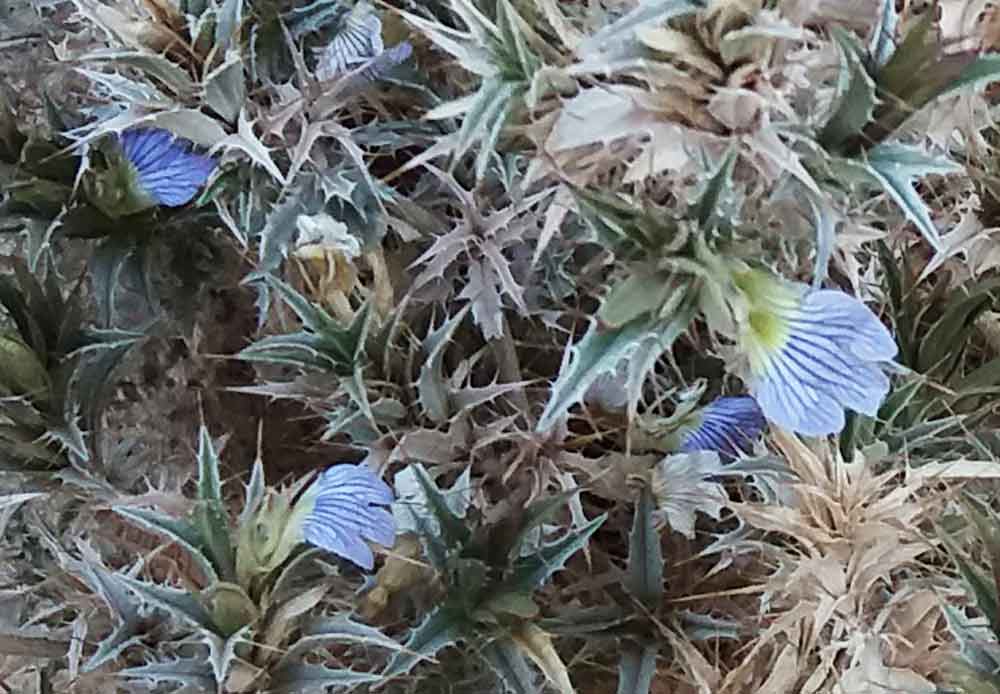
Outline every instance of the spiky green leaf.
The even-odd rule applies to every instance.
[[[420,660],[433,658],[441,649],[456,642],[464,636],[470,626],[461,612],[444,607],[435,610],[413,631],[405,644],[405,650],[395,654],[381,675],[387,679],[408,673]]]
[[[145,509],[122,507],[115,507],[114,511],[139,527],[164,537],[178,544],[194,562],[202,573],[204,578],[213,581],[218,579],[215,567],[205,553],[203,539],[200,535],[198,529],[186,522],[157,512]]]
[[[579,529],[569,533],[559,540],[549,545],[542,546],[536,553],[517,562],[511,575],[496,592],[529,592],[543,585],[552,574],[564,568],[566,562],[574,554],[585,547],[591,536],[607,520],[607,514],[602,514]]]
[[[513,641],[508,638],[500,638],[491,642],[480,651],[482,656],[501,680],[505,692],[512,694],[531,694],[538,691],[535,685],[535,677],[524,656]]]
[[[656,610],[660,605],[664,591],[663,582],[663,559],[660,534],[655,528],[653,512],[657,508],[651,492],[645,485],[640,492],[635,508],[633,523],[629,541],[629,552],[625,583],[630,592],[645,605],[652,610]]]
[[[622,642],[621,658],[619,664],[619,681],[617,694],[648,694],[656,671],[656,661],[659,649],[656,644],[649,644],[642,646],[630,640]]]
[[[197,504],[194,515],[194,523],[204,543],[205,548],[222,581],[232,581],[235,576],[235,556],[228,516],[223,503],[219,473],[219,460],[207,428],[202,423],[199,432],[198,466],[199,472]]]

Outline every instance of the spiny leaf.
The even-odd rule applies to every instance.
[[[316,665],[296,663],[283,667],[272,674],[267,690],[268,694],[301,694],[305,692],[325,692],[333,688],[353,688],[361,684],[377,682],[383,679],[382,675],[341,668],[330,668],[323,665]]]
[[[111,634],[100,642],[96,650],[83,667],[84,672],[93,671],[118,656],[124,649],[138,641],[142,624],[138,606],[118,574],[108,570],[85,557],[77,566],[77,570],[93,591],[102,598],[109,609],[119,622]]]
[[[701,228],[707,228],[713,221],[719,206],[719,202],[723,192],[730,188],[732,184],[732,175],[739,151],[734,147],[729,149],[715,172],[710,178],[706,187],[695,207],[695,216]]]
[[[210,581],[217,580],[218,576],[212,563],[203,552],[203,540],[197,529],[186,522],[150,510],[124,507],[115,507],[115,512],[142,528],[165,537],[181,546],[202,572],[203,576]]]
[[[443,371],[444,356],[455,332],[471,308],[471,304],[467,304],[439,327],[428,335],[424,343],[426,358],[421,368],[417,384],[418,396],[423,411],[433,422],[442,423],[448,420],[452,413],[450,402],[450,394]]]
[[[82,63],[93,62],[108,62],[118,65],[137,69],[148,77],[155,79],[167,86],[177,95],[181,97],[191,96],[196,90],[195,85],[185,71],[163,56],[154,54],[135,51],[126,51],[114,49],[98,49],[77,59]]]
[[[621,360],[628,358],[647,342],[655,342],[655,352],[660,353],[670,348],[674,341],[688,326],[694,315],[693,307],[686,300],[667,320],[661,321],[650,315],[642,316],[616,329],[602,330],[596,323],[592,324],[580,342],[567,348],[560,373],[552,387],[550,398],[535,429],[541,433],[551,429],[570,407],[581,399],[587,390],[602,374],[615,373]]]
[[[119,677],[144,680],[154,683],[169,682],[198,688],[206,692],[215,692],[217,687],[211,666],[202,659],[190,658],[160,661],[137,667],[123,669],[117,673]]]
[[[703,3],[692,0],[648,0],[614,22],[583,41],[576,52],[582,57],[602,53],[613,53],[620,45],[634,40],[636,30],[643,26],[654,24],[660,25],[672,18],[694,13],[703,7]]]
[[[663,559],[659,532],[655,529],[653,513],[656,507],[651,491],[645,485],[640,493],[635,509],[632,530],[630,536],[628,564],[626,572],[625,585],[633,595],[651,610],[656,610],[660,605],[663,595]]]
[[[848,139],[857,136],[872,119],[877,102],[875,82],[868,73],[860,55],[860,48],[856,43],[854,37],[838,27],[834,27],[833,33],[841,52],[842,61],[838,78],[836,106],[818,138],[818,142],[828,150],[836,150]]]
[[[656,660],[658,653],[658,646],[654,644],[641,646],[629,640],[622,643],[622,653],[619,665],[619,682],[617,694],[648,694],[656,668]]]
[[[920,149],[892,143],[887,143],[870,150],[867,156],[867,170],[918,228],[932,248],[939,252],[943,250],[939,233],[932,220],[928,208],[913,186],[914,179],[930,174],[946,174],[960,172],[963,168],[943,155],[932,156]]]
[[[470,534],[467,526],[453,510],[447,499],[420,463],[415,463],[412,468],[421,487],[428,507],[424,510],[430,512],[438,523],[443,537],[447,544],[452,547],[461,547],[468,539]],[[468,474],[459,479],[466,485],[470,484]]]
[[[317,619],[302,627],[302,635],[283,658],[281,663],[298,658],[314,649],[327,644],[357,644],[367,647],[374,646],[397,652],[403,649],[402,645],[375,628],[352,620],[347,615],[339,614],[334,617]]]
[[[559,509],[571,499],[580,490],[569,490],[534,502],[525,509],[524,515],[521,521],[521,525],[508,553],[508,557],[513,561],[519,560],[521,551],[532,532],[551,520]]]
[[[578,530],[571,532],[556,542],[540,548],[537,553],[526,558],[515,564],[513,573],[496,592],[526,592],[536,589],[545,583],[552,574],[562,569],[569,558],[586,545],[590,537],[607,520],[607,514],[602,514]]]
[[[195,510],[194,522],[222,581],[232,581],[235,577],[235,560],[228,517],[223,504],[219,474],[219,461],[207,427],[202,423],[199,432],[198,466],[199,470],[198,493],[198,503]]]
[[[405,645],[405,651],[395,654],[382,673],[383,677],[387,679],[408,673],[420,660],[432,658],[438,651],[462,638],[469,626],[462,614],[449,608],[438,608],[425,619],[423,623],[414,629]]]
[[[212,617],[199,602],[189,592],[149,583],[123,576],[121,580],[132,590],[144,600],[166,611],[171,617],[180,619],[194,626],[215,633],[216,628]]]
[[[535,677],[522,654],[513,641],[507,637],[492,641],[479,652],[500,679],[503,684],[505,692],[512,694],[532,694],[537,691],[534,683]]]

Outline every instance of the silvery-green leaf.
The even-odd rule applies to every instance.
[[[402,651],[403,645],[384,634],[378,629],[352,620],[346,614],[339,614],[331,618],[318,618],[302,626],[302,634],[279,663],[279,667],[298,659],[315,649],[330,644],[353,644],[369,647],[373,646],[393,651]]]
[[[468,540],[469,530],[463,519],[471,501],[471,467],[466,469],[449,490],[440,490],[421,464],[414,463],[398,473],[394,479],[397,500],[392,507],[398,533],[410,531],[422,534],[429,532],[442,540],[448,547],[460,547]]]
[[[208,631],[213,632],[217,630],[211,616],[200,603],[188,591],[170,588],[127,577],[122,577],[122,581],[134,592],[145,601],[166,611],[171,617]]]
[[[214,52],[219,55],[226,55],[242,22],[244,0],[223,0],[222,5],[216,13],[215,38]]]
[[[236,660],[236,650],[239,645],[244,644],[253,645],[253,641],[246,638],[250,631],[249,625],[242,628],[225,639],[215,633],[203,631],[199,634],[209,650],[209,659],[216,682],[225,682]]]
[[[449,389],[443,371],[444,356],[456,330],[471,308],[471,304],[466,304],[457,313],[428,335],[424,342],[426,358],[421,368],[417,384],[418,396],[423,411],[433,422],[442,423],[448,420],[452,414]]]
[[[619,681],[617,694],[649,694],[652,679],[656,672],[656,661],[659,649],[656,644],[649,644],[642,646],[629,639],[621,643],[621,658],[619,664]]]
[[[806,197],[813,215],[816,228],[816,257],[814,266],[812,287],[819,289],[826,279],[830,260],[836,247],[836,227],[844,219],[825,198],[817,198],[807,192]]]
[[[507,637],[494,640],[482,649],[480,653],[500,679],[504,687],[504,691],[510,694],[532,694],[538,691],[535,685],[535,676],[521,652],[512,640]]]
[[[263,464],[259,456],[255,461],[251,473],[251,477],[249,482],[245,488],[244,505],[239,518],[239,524],[242,526],[249,522],[258,510],[265,494],[265,478]]]
[[[103,240],[95,250],[90,259],[90,275],[92,279],[101,325],[110,327],[113,323],[115,315],[115,293],[125,264],[135,251],[137,247],[135,239],[130,235],[115,235]]]
[[[614,285],[602,302],[597,314],[598,321],[613,329],[619,328],[647,314],[657,314],[672,295],[677,294],[670,272],[652,272],[637,270],[621,281]]]
[[[352,689],[362,684],[377,682],[383,679],[382,675],[340,668],[329,668],[323,665],[303,664],[297,663],[285,666],[272,673],[266,690],[268,694],[321,694],[327,692],[332,688],[345,688]]]
[[[114,511],[139,527],[165,537],[181,546],[198,567],[205,578],[211,581],[218,578],[213,564],[203,552],[203,540],[196,529],[188,523],[154,511],[136,508],[114,507]]]
[[[296,221],[299,215],[304,210],[303,195],[301,189],[297,189],[286,197],[268,213],[266,223],[261,234],[259,267],[265,271],[274,271],[278,269],[290,246],[297,230]]]
[[[854,37],[838,27],[833,27],[833,34],[841,53],[841,63],[833,111],[818,137],[818,142],[828,150],[835,150],[851,138],[858,136],[872,119],[875,108],[879,102],[876,96],[876,85],[866,68],[859,53],[860,49],[856,44]]]
[[[100,596],[116,619],[117,623],[112,633],[100,642],[95,651],[83,666],[83,672],[89,672],[116,658],[123,650],[139,641],[142,622],[138,606],[118,574],[110,571],[98,564],[96,556],[89,560],[85,554],[84,560],[78,563],[74,569],[96,594]]]
[[[661,546],[661,536],[655,527],[653,514],[656,509],[655,501],[649,489],[644,485],[635,506],[633,524],[629,539],[629,553],[625,579],[624,583],[630,592],[651,610],[657,609],[661,602],[664,590],[663,585],[663,558]]]
[[[511,545],[508,555],[511,560],[518,560],[523,556],[530,537],[538,532],[542,525],[550,521],[559,509],[563,507],[580,490],[573,489],[535,501],[525,509],[518,533]]]
[[[235,576],[235,562],[231,531],[222,498],[219,471],[219,460],[207,428],[202,424],[199,431],[198,467],[199,471],[197,503],[195,510],[194,523],[221,580],[226,581],[233,580]]]
[[[224,63],[207,75],[204,81],[205,99],[207,105],[228,122],[233,123],[237,121],[246,99],[246,85],[242,58],[238,53],[234,52],[229,55]]]
[[[683,632],[687,638],[693,641],[703,641],[723,639],[738,640],[741,636],[741,625],[736,621],[717,618],[707,614],[699,614],[685,609],[679,615],[679,621]]]
[[[103,88],[108,97],[118,100],[134,103],[144,103],[170,105],[170,100],[153,86],[135,81],[117,73],[110,73],[76,67],[76,71],[88,78],[90,81]]]
[[[155,78],[169,87],[179,96],[184,97],[192,95],[195,91],[195,85],[187,73],[164,56],[136,51],[121,50],[110,48],[93,50],[77,59],[82,63],[93,62],[107,62],[136,69],[149,77]]]
[[[155,661],[146,665],[120,670],[117,675],[124,678],[144,680],[156,684],[166,682],[196,687],[207,693],[216,692],[217,687],[213,671],[210,665],[202,659],[190,658],[183,658],[174,660]]]
[[[877,66],[881,67],[889,60],[895,50],[895,41],[896,33],[899,23],[899,16],[896,10],[895,0],[883,0],[881,9],[879,13],[879,20],[873,30],[867,50]]]
[[[943,250],[939,233],[931,218],[929,209],[914,188],[915,179],[931,174],[942,175],[961,172],[963,168],[945,155],[934,156],[919,148],[893,143],[883,143],[867,153],[867,168],[872,176],[918,228],[928,243],[937,251]]]
[[[440,650],[462,638],[469,626],[463,615],[456,611],[439,607],[433,612],[418,626],[412,631],[404,647],[404,651],[396,653],[383,671],[382,676],[387,679],[408,673],[420,660],[433,658]]]
[[[686,330],[694,315],[693,305],[686,298],[666,320],[657,320],[655,316],[643,316],[615,329],[603,330],[594,322],[579,343],[567,347],[559,375],[552,387],[550,398],[537,425],[537,431],[547,431],[563,416],[573,404],[578,403],[592,383],[601,375],[615,373],[621,361],[628,359],[641,351],[646,358],[638,361],[643,367],[642,373],[629,373],[629,399],[638,398],[638,386],[655,360],[655,356],[669,349],[678,336]]]
[[[240,112],[237,121],[237,133],[226,136],[219,142],[212,146],[210,154],[219,150],[234,149],[242,151],[250,157],[251,161],[260,166],[272,176],[278,184],[285,186],[286,179],[266,148],[255,133],[252,124],[248,119],[245,109]]]
[[[665,23],[668,19],[693,13],[701,9],[701,3],[690,0],[644,0],[638,6],[616,21],[581,42],[577,50],[577,55],[582,58],[595,57],[599,54],[613,52],[622,44],[634,42],[636,30],[647,25]]]
[[[533,555],[524,558],[516,563],[512,574],[496,592],[525,592],[533,590],[544,584],[552,574],[562,569],[571,556],[585,547],[591,536],[607,520],[607,514],[602,514],[591,521],[581,529],[567,533],[563,538],[551,544],[543,546]]]

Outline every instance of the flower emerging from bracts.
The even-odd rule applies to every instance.
[[[392,490],[363,463],[358,465],[345,464],[331,467],[310,483],[308,479],[300,481],[283,490],[268,489],[252,502],[241,517],[237,555],[237,572],[243,585],[255,576],[267,574],[285,562],[300,543],[306,542],[344,558],[367,570],[373,569],[374,557],[368,541],[391,547],[395,540],[395,520],[387,507],[394,501]]]
[[[373,569],[374,555],[365,540],[385,546],[392,546],[395,539],[395,524],[393,516],[387,507],[393,503],[393,493],[386,483],[376,476],[366,464],[340,465],[329,468],[308,488],[297,504],[305,514],[302,526],[303,536],[306,541],[340,556],[367,570]]]
[[[679,452],[713,451],[718,453],[722,462],[731,462],[741,453],[750,452],[753,443],[759,436],[766,424],[763,413],[753,397],[747,396],[718,397],[702,409],[687,416],[680,432]]]
[[[122,151],[131,168],[140,192],[157,205],[172,207],[182,206],[191,201],[210,176],[216,165],[215,159],[192,152],[188,142],[177,138],[171,133],[161,129],[136,128],[125,131],[120,138]]]
[[[749,372],[746,376],[750,391],[767,419],[785,429],[808,436],[821,436],[841,431],[845,423],[844,408],[875,417],[891,385],[881,365],[897,356],[898,348],[889,331],[864,304],[843,292],[832,290],[814,290],[803,284],[789,283],[762,271],[748,270],[735,273],[733,279],[744,299],[746,312],[740,319],[740,348],[748,359]]]

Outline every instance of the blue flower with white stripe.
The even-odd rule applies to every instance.
[[[803,284],[786,282],[761,271],[749,270],[733,274],[734,283],[746,301],[746,315],[741,317],[740,345],[749,362],[748,386],[767,419],[785,429],[809,436],[819,436],[840,432],[845,424],[844,410],[848,409],[874,417],[891,387],[883,366],[897,355],[898,347],[890,332],[864,304],[843,292],[834,290],[814,290]]]
[[[129,166],[137,193],[147,201],[148,206],[159,205],[170,207],[178,207],[189,203],[205,183],[216,167],[215,159],[192,152],[188,142],[177,138],[169,131],[155,128],[134,128],[124,131],[119,139],[122,153]]]
[[[357,465],[346,464],[330,467],[306,490],[296,506],[296,515],[302,517],[302,535],[307,542],[349,560],[365,570],[372,570],[374,557],[368,541],[391,548],[395,540],[395,521],[389,507],[394,500],[392,490],[362,462]]]
[[[763,413],[754,398],[747,396],[729,396],[717,398],[699,411],[689,415],[685,422],[686,429],[681,432],[680,452],[713,451],[718,452],[721,462],[730,462],[743,453],[750,452],[753,443],[760,435],[766,425]]]

